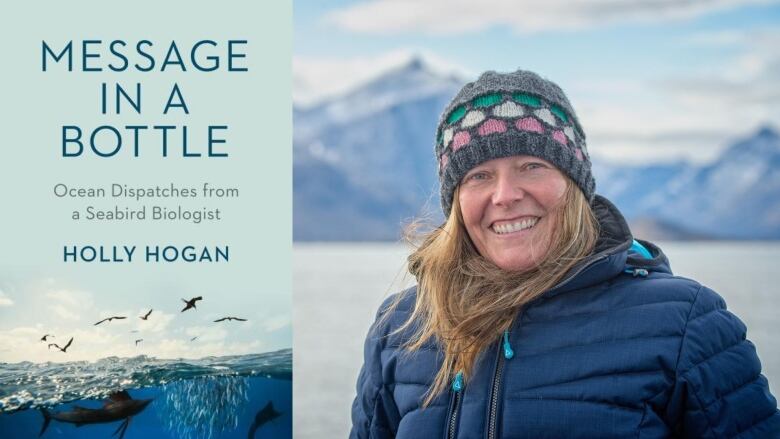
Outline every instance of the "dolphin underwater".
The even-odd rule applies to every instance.
[[[43,435],[52,419],[61,422],[72,423],[79,427],[89,424],[109,423],[125,419],[113,434],[119,433],[119,438],[122,439],[128,427],[131,417],[140,413],[152,402],[152,399],[143,399],[135,400],[131,398],[127,391],[121,391],[112,393],[104,403],[103,407],[98,409],[93,409],[74,406],[73,410],[53,413],[44,408],[40,409],[45,419],[38,437]]]
[[[253,439],[257,430],[263,425],[268,422],[282,415],[282,413],[274,410],[273,406],[272,401],[269,401],[267,405],[257,413],[255,419],[250,427],[248,435],[248,439]]]

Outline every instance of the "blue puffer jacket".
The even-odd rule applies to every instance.
[[[752,343],[746,339],[746,326],[728,310],[721,296],[694,281],[672,275],[667,259],[658,247],[646,241],[635,242],[622,215],[608,200],[597,196],[594,206],[602,231],[593,255],[572,270],[561,283],[527,306],[517,317],[509,332],[481,355],[474,374],[467,382],[458,382],[424,409],[420,405],[441,362],[435,342],[411,354],[398,349],[412,331],[388,335],[407,319],[414,302],[415,288],[407,291],[403,300],[383,324],[374,326],[365,343],[365,362],[358,378],[357,395],[352,407],[352,438],[423,438],[427,439],[554,438],[780,438],[780,415]]]

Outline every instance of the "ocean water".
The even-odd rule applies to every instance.
[[[296,376],[293,384],[295,437],[302,439],[347,437],[351,425],[350,414],[357,375],[361,366],[364,338],[378,307],[388,295],[414,283],[414,279],[404,276],[404,263],[409,251],[403,244],[298,244],[294,246],[294,359]],[[660,246],[670,259],[673,272],[677,275],[692,278],[713,289],[725,298],[730,310],[745,322],[748,328],[748,337],[755,345],[774,396],[780,391],[780,344],[776,341],[780,330],[780,286],[776,265],[780,258],[780,243],[738,242],[665,243],[661,241]]]
[[[39,436],[44,422],[43,410],[60,414],[75,411],[77,406],[89,409],[100,409],[105,399],[114,391],[125,390],[135,400],[151,399],[150,403],[139,413],[131,417],[124,438],[169,438],[174,439],[247,438],[258,413],[270,403],[279,416],[258,426],[254,434],[256,438],[292,438],[292,352],[288,349],[264,354],[204,358],[197,360],[162,360],[142,356],[131,358],[108,358],[93,362],[51,363],[0,363],[0,438],[34,438]],[[53,419],[41,438],[111,438],[121,425],[121,421],[78,426]]]

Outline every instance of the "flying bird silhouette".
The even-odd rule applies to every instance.
[[[126,319],[126,317],[124,316],[112,316],[99,321],[93,325],[96,326],[104,322],[109,321],[109,322],[115,319]]]
[[[45,334],[39,341],[46,342],[48,337],[56,337],[53,335],[49,334]]]
[[[137,346],[139,342],[141,342],[144,340],[142,339],[139,339],[135,340],[135,345]]]
[[[190,339],[191,342],[196,340],[198,337],[199,336],[196,336]]]
[[[182,312],[187,311],[187,310],[192,308],[196,308],[196,301],[201,300],[202,300],[202,296],[198,296],[193,298],[189,300],[181,299],[186,304],[184,308],[180,311]]]
[[[58,344],[54,343],[49,344],[48,347],[51,348],[51,346],[55,346],[58,349],[64,353],[66,353],[66,351],[72,343],[73,341],[73,337],[71,337],[67,344],[63,347],[60,347]]]
[[[139,316],[139,318],[143,320],[147,320],[150,314],[152,313],[153,309],[151,309],[143,316]]]
[[[240,318],[236,317],[228,316],[230,317],[224,317],[216,320],[213,322],[220,322],[228,320],[228,321],[232,320],[241,321],[247,321],[247,319]]]

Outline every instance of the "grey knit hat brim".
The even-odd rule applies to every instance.
[[[530,132],[505,132],[475,139],[468,146],[457,151],[451,155],[441,187],[441,203],[445,216],[449,215],[452,205],[452,199],[454,191],[463,176],[475,167],[489,160],[519,155],[527,155],[544,158],[574,181],[582,190],[587,199],[591,202],[595,195],[595,181],[591,175],[590,167],[587,162],[577,160],[575,156],[565,151],[559,143],[553,140],[549,136]]]

